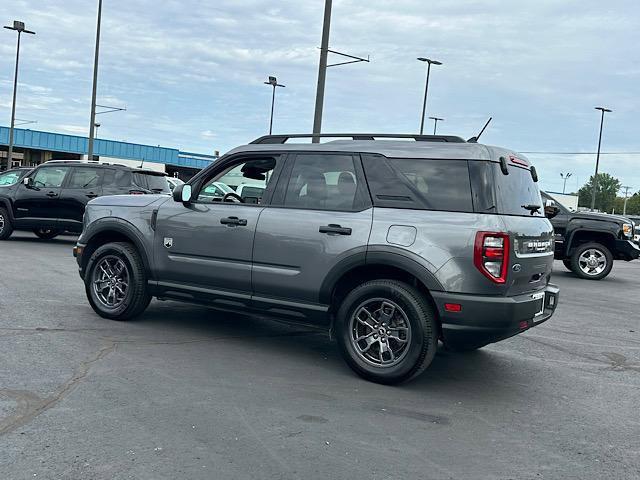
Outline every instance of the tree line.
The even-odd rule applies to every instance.
[[[623,212],[624,204],[624,197],[618,195],[622,185],[620,180],[606,173],[599,173],[597,183],[595,208],[602,212],[610,213],[614,212],[620,214]],[[579,198],[578,203],[580,207],[590,208],[591,204],[594,176],[591,176],[589,180],[577,193]],[[626,214],[631,215],[640,215],[640,191],[629,196],[627,200]]]

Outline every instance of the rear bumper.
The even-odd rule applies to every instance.
[[[549,319],[555,311],[559,297],[559,288],[552,284],[548,284],[545,289],[537,292],[511,297],[493,297],[463,294],[454,294],[443,292],[432,292],[440,317],[442,325],[442,334],[444,343],[456,347],[479,346],[499,341],[520,333]],[[456,304],[461,306],[461,310],[457,312],[450,312],[445,309],[445,304]],[[533,296],[544,292],[543,305]],[[542,308],[542,314],[536,315]]]
[[[616,240],[616,247],[617,257],[625,260],[629,261],[640,258],[640,247],[631,240]]]

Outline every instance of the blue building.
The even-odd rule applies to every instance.
[[[94,159],[109,163],[121,163],[149,168],[164,171],[170,175],[187,179],[216,160],[219,156],[178,151],[178,149],[102,139],[95,139],[94,144]],[[81,159],[86,158],[88,149],[88,138],[86,137],[25,129],[14,128],[14,147],[11,166],[35,166],[46,161],[54,159]],[[9,139],[9,128],[0,126],[0,170],[7,168],[8,147]]]

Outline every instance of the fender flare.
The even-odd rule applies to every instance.
[[[97,220],[89,225],[82,235],[82,240],[85,245],[89,245],[94,238],[101,233],[110,232],[118,233],[128,238],[134,245],[140,254],[143,264],[148,275],[152,274],[150,260],[152,253],[145,245],[142,234],[133,224],[121,219],[108,217]],[[90,257],[83,261],[85,268],[87,268]]]
[[[4,197],[0,197],[0,206],[5,208],[7,211],[11,222],[14,222],[15,218],[11,202],[9,198]]]
[[[610,230],[597,229],[583,228],[577,228],[570,231],[566,238],[567,239],[564,245],[564,255],[567,256],[573,247],[573,240],[576,233],[585,232],[592,232],[605,235],[610,236],[612,241],[615,242],[616,238],[615,234]]]

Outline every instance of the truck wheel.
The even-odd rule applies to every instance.
[[[34,234],[38,237],[45,240],[49,240],[54,238],[63,232],[61,230],[46,228],[38,228],[33,230]]]
[[[13,232],[13,228],[11,222],[8,212],[4,208],[0,208],[0,240],[4,240],[9,238]]]
[[[572,265],[571,264],[571,260],[569,259],[564,259],[562,261],[564,265],[568,270],[573,271]]]
[[[571,256],[571,270],[582,279],[598,280],[605,278],[611,271],[613,264],[613,257],[609,249],[601,244],[593,242],[581,245],[575,250]]]
[[[85,288],[88,299],[95,312],[102,317],[115,320],[127,320],[139,315],[145,310],[152,299],[147,290],[147,280],[144,265],[138,252],[131,244],[122,242],[107,243],[100,247],[93,253],[88,262],[85,278]]]
[[[396,384],[410,379],[418,375],[430,365],[436,352],[438,333],[435,314],[422,294],[415,288],[402,282],[394,280],[374,280],[365,283],[352,290],[343,301],[336,316],[336,335],[340,351],[347,364],[359,375],[368,380],[384,384]]]

